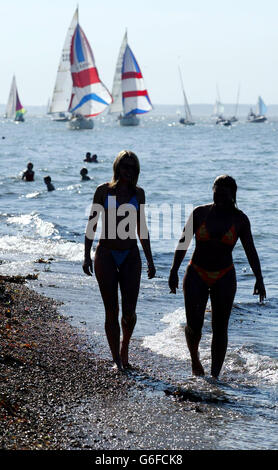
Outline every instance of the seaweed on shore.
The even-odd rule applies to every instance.
[[[37,280],[38,278],[38,274],[29,274],[25,276],[17,275],[13,276],[5,275],[0,275],[0,281],[8,282],[18,284],[22,284],[26,282],[26,280]]]

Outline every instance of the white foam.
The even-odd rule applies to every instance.
[[[260,380],[273,385],[278,384],[278,361],[273,358],[255,353],[248,347],[243,346],[239,348],[228,351],[226,359],[227,367],[234,373],[238,368],[238,372],[242,374],[247,374],[246,376],[247,382],[252,376],[252,380],[256,378]]]
[[[49,237],[53,235],[57,235],[59,232],[55,227],[53,223],[42,220],[37,214],[32,213],[30,214],[25,214],[18,216],[12,216],[8,217],[7,222],[10,224],[14,224],[19,225],[25,227],[30,226],[30,228],[34,228],[37,234],[42,237]]]
[[[28,237],[10,236],[7,235],[0,238],[0,250],[6,252],[30,254],[36,256],[48,256],[59,257],[68,261],[82,261],[83,257],[84,247],[82,243],[78,243],[60,240],[36,239]]]
[[[189,359],[189,353],[186,344],[184,329],[186,321],[184,308],[179,308],[173,312],[166,314],[160,321],[168,325],[163,330],[158,332],[154,335],[144,337],[143,342],[143,346],[152,350],[152,351],[167,357],[173,357],[181,360],[185,360]],[[207,348],[207,342],[205,338],[201,347],[202,356],[206,358],[209,352]]]

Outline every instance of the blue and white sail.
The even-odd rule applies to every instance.
[[[263,116],[265,115],[267,111],[267,107],[264,102],[262,98],[261,97],[260,95],[258,98],[258,103],[257,108],[258,106],[258,112],[259,116]]]
[[[100,114],[109,106],[112,101],[112,97],[107,89],[100,79],[91,47],[82,29],[79,24],[77,24],[72,39],[70,57],[71,63],[72,87],[72,96],[69,111],[75,115],[81,115],[87,118]]]

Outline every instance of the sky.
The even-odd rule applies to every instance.
[[[181,68],[185,89],[189,103],[215,103],[218,86],[222,103],[234,103],[240,85],[240,104],[255,104],[260,94],[267,104],[278,104],[278,0],[234,0],[230,1],[216,0],[142,0],[137,2],[130,0],[79,0],[79,21],[92,47],[100,78],[111,92],[115,67],[120,46],[126,27],[128,32],[128,42],[140,66],[152,104],[179,104],[183,102],[178,66]],[[13,74],[15,74],[20,98],[23,105],[45,105],[52,94],[61,52],[67,30],[77,5],[76,0],[0,0],[0,85],[0,103],[6,104]]]

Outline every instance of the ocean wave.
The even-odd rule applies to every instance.
[[[69,241],[65,241],[60,239],[56,240],[32,238],[30,237],[21,237],[17,235],[13,236],[6,235],[0,238],[0,251],[5,252],[20,254],[20,253],[33,255],[37,257],[49,256],[56,257],[69,261],[78,262],[82,261],[84,248],[82,243],[77,243]]]

